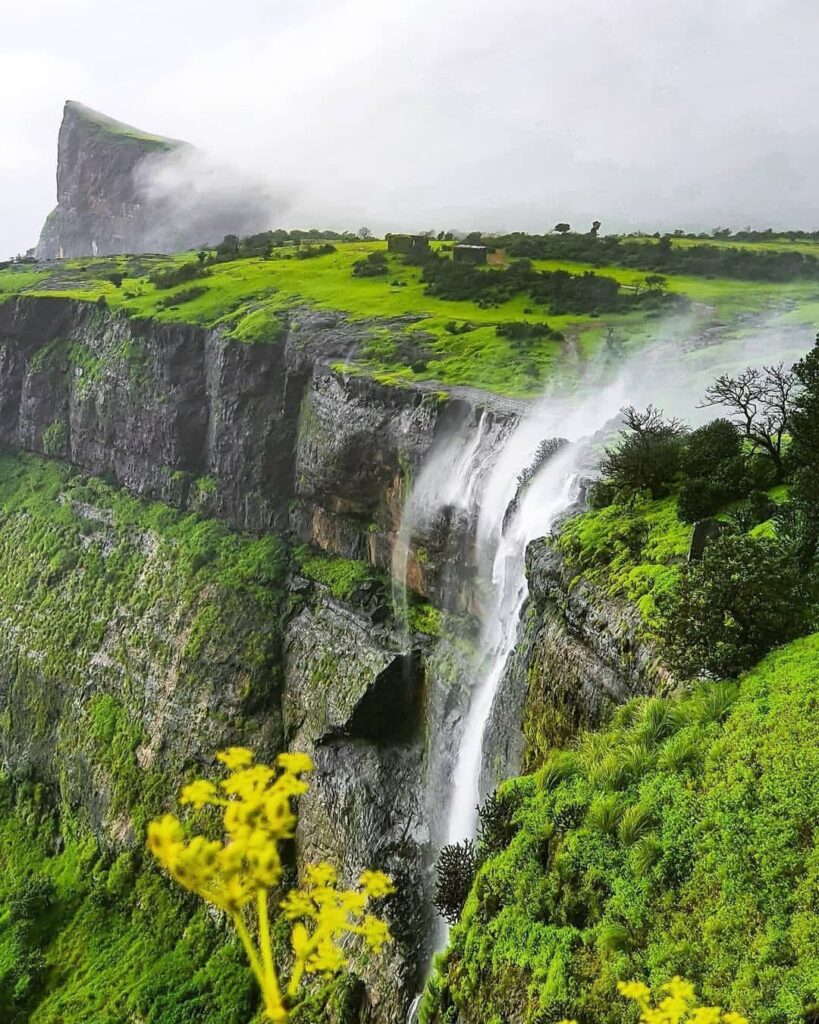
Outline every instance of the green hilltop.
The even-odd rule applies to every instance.
[[[396,385],[431,380],[446,386],[471,385],[518,397],[535,396],[554,375],[576,375],[587,361],[609,345],[619,352],[658,336],[658,320],[669,339],[716,325],[747,325],[748,317],[765,317],[771,326],[814,325],[819,321],[819,276],[814,269],[819,243],[784,239],[746,244],[674,239],[675,272],[652,273],[650,260],[636,268],[634,252],[658,247],[655,239],[623,240],[625,254],[614,250],[615,263],[565,258],[523,259],[511,254],[516,244],[497,252],[494,265],[469,270],[474,279],[503,283],[503,288],[488,296],[451,297],[454,289],[430,284],[426,265],[387,251],[385,241],[335,240],[333,245],[288,239],[264,253],[225,252],[199,266],[195,253],[77,259],[41,264],[13,264],[0,271],[0,300],[16,294],[55,295],[104,304],[125,316],[217,327],[241,342],[275,341],[281,334],[281,315],[303,306],[338,311],[351,319],[374,321],[369,341],[347,369]],[[513,280],[524,264],[544,279],[564,274],[575,288],[601,282],[617,290],[617,299],[594,309],[593,300],[558,304]],[[756,253],[759,261],[747,274],[771,273],[772,280],[735,277],[732,263],[721,276],[704,272],[698,262],[685,274],[685,255],[706,247],[717,254]],[[450,257],[451,243],[432,242],[429,251],[443,263]],[[356,268],[374,257],[382,262],[376,275],[360,274]],[[780,274],[779,259],[796,254],[804,261]],[[603,256],[613,251],[607,238],[598,240]],[[555,242],[570,246],[573,236]]]
[[[124,122],[119,121],[76,101],[68,100],[65,105],[65,115],[73,115],[84,123],[88,129],[106,134],[127,142],[137,142],[152,148],[168,150],[189,146],[189,144],[182,141],[145,132]]]

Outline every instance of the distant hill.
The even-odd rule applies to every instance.
[[[215,170],[200,151],[188,143],[144,132],[74,101],[66,101],[58,139],[57,182],[58,205],[46,218],[35,253],[39,259],[124,253],[171,252],[219,239],[227,233],[242,233],[267,227],[268,196],[233,180],[229,172]]]

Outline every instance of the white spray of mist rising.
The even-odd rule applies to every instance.
[[[227,234],[242,236],[266,230],[281,222],[291,203],[284,189],[216,158],[207,152],[190,145],[183,145],[174,150],[150,155],[140,162],[134,172],[135,183],[144,200],[148,229],[156,240],[154,246],[146,245],[162,252],[219,242]]]
[[[658,330],[658,340],[647,349],[628,355],[614,372],[610,364],[595,366],[578,386],[545,394],[511,429],[501,427],[485,412],[471,430],[446,440],[434,450],[420,472],[406,504],[394,567],[399,584],[406,584],[408,552],[412,534],[433,522],[438,515],[456,509],[473,530],[478,576],[480,631],[466,717],[456,757],[444,841],[451,844],[475,836],[482,773],[486,766],[485,733],[509,658],[516,644],[519,619],[528,594],[524,555],[530,541],[548,534],[560,518],[577,502],[584,479],[595,470],[603,438],[612,434],[623,406],[652,404],[697,426],[718,413],[696,408],[706,386],[721,372],[782,360],[788,365],[810,348],[810,332],[763,327],[742,333],[710,335],[707,343],[681,343],[679,338],[694,335],[693,325],[677,322]],[[569,441],[544,460],[538,455],[543,441],[559,438]],[[525,487],[519,482],[525,473],[531,474]]]

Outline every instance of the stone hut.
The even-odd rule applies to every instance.
[[[468,263],[475,265],[483,265],[487,263],[488,255],[488,250],[486,246],[478,245],[456,244],[453,250],[453,259],[455,262]]]
[[[398,234],[388,233],[386,236],[388,247],[388,252],[397,253],[408,255],[414,255],[429,252],[429,237],[424,235]]]

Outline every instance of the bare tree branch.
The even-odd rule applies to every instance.
[[[761,450],[771,458],[779,479],[783,475],[782,450],[784,438],[789,428],[793,394],[798,385],[797,377],[781,363],[759,369],[749,367],[736,376],[722,374],[706,391],[700,408],[722,407],[727,408],[732,419],[742,430],[754,450]]]

